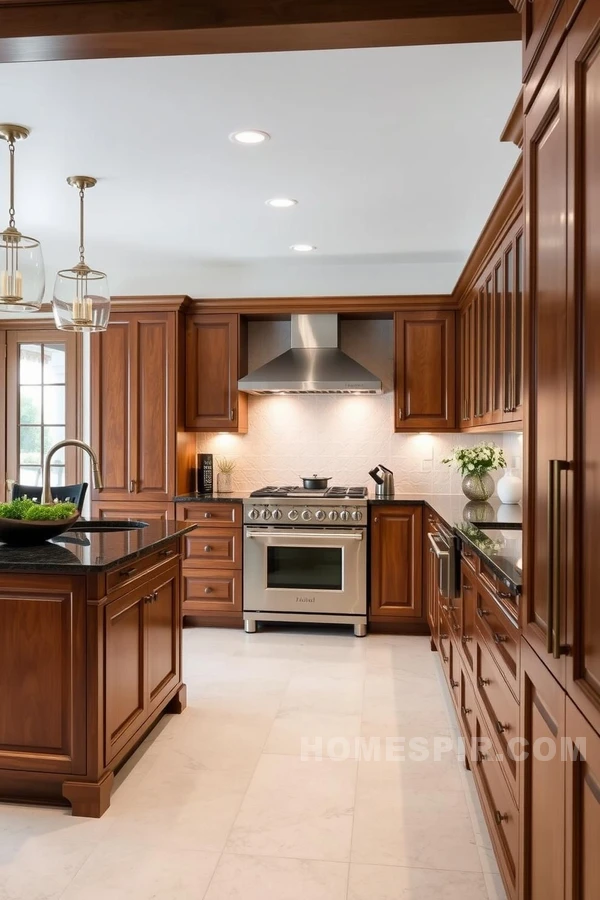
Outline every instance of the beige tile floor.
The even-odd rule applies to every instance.
[[[434,759],[385,759],[385,745],[398,753],[398,737],[440,738],[450,747],[457,737],[437,657],[426,638],[373,636],[360,640],[346,633],[274,629],[250,636],[237,631],[190,628],[184,634],[184,663],[189,705],[184,715],[165,717],[118,776],[110,810],[101,820],[76,819],[64,810],[0,805],[0,900],[259,900],[501,900],[505,897],[472,779],[451,750]],[[369,758],[360,749],[382,747],[380,758]],[[307,760],[301,753],[303,737],[314,750]],[[319,740],[331,753],[314,759]]]

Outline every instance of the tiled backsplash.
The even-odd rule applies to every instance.
[[[393,321],[352,320],[341,322],[341,348],[382,378],[385,392],[381,396],[298,395],[249,396],[249,432],[245,435],[221,434],[198,434],[198,450],[237,461],[232,480],[236,489],[246,491],[268,484],[296,484],[300,477],[315,473],[333,477],[331,483],[374,486],[367,472],[380,462],[394,471],[396,491],[446,493],[460,492],[461,476],[440,462],[456,444],[467,446],[482,440],[481,435],[397,434],[393,433]],[[249,370],[254,369],[290,347],[290,322],[256,322],[249,325]],[[520,467],[521,447],[520,438],[514,434],[484,436],[505,447],[508,464]]]

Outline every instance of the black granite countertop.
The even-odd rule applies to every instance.
[[[483,526],[479,527],[468,522],[464,522],[454,527],[460,540],[470,546],[473,550],[491,569],[502,582],[512,591],[517,594],[521,594],[522,584],[522,530]]]
[[[159,549],[170,540],[194,529],[196,524],[182,522],[150,520],[145,527],[124,531],[98,532],[72,531],[36,546],[26,547],[16,547],[0,544],[0,572],[81,574],[106,571]]]
[[[240,502],[250,497],[251,492],[235,491],[231,493],[201,493],[193,492],[175,497],[173,501],[183,503],[198,502],[202,503],[211,502]]]

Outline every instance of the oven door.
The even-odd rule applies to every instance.
[[[366,536],[364,528],[333,529],[244,526],[244,609],[248,611],[341,614],[366,614]]]

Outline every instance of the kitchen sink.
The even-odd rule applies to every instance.
[[[95,532],[108,532],[127,531],[139,529],[146,527],[148,523],[140,521],[130,520],[93,520],[89,521],[83,520],[79,520],[68,529],[70,531]]]

